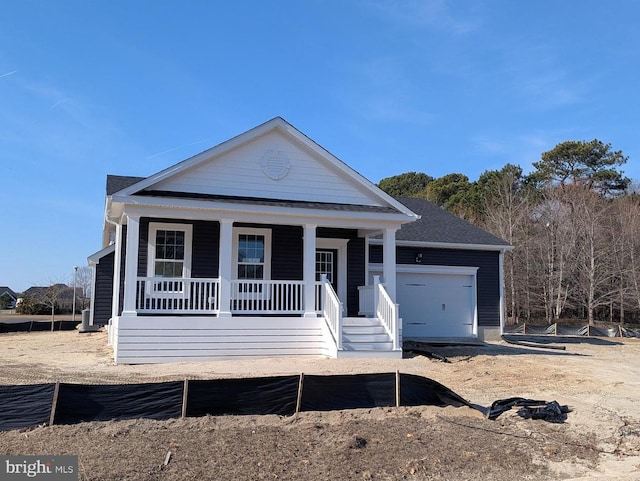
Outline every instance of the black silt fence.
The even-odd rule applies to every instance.
[[[468,402],[446,387],[428,378],[397,373],[390,373],[322,376],[307,375],[258,378],[182,381],[117,385],[90,385],[59,383],[22,386],[0,386],[0,431],[28,428],[44,424],[72,424],[91,421],[106,421],[144,418],[158,420],[182,417],[193,417],[209,415],[259,415],[272,414],[287,416],[302,411],[321,411],[379,407],[428,405],[443,406],[471,406]]]
[[[302,393],[300,405],[300,411],[321,411],[362,408],[385,407],[396,405],[396,374],[392,373],[366,374],[319,376],[305,375],[302,379]]]
[[[161,420],[180,417],[183,394],[183,381],[172,382],[114,385],[101,385],[59,384],[58,394],[53,417],[53,424],[71,424],[88,421],[105,421],[143,418]]]
[[[0,333],[19,332],[52,331],[51,321],[27,321],[29,322],[9,323],[0,323]],[[53,331],[61,331],[74,330],[80,322],[68,321],[54,321]]]
[[[190,381],[186,384],[186,406],[185,415],[191,417],[210,415],[250,415],[275,414],[285,416],[294,414],[296,410],[296,400],[298,395],[299,381],[299,376],[276,377],[241,379],[198,380]]]
[[[37,426],[42,424],[49,423],[55,388],[56,384],[37,384],[35,385],[18,385],[10,386],[4,385],[0,386],[0,430],[22,429],[23,428]]]

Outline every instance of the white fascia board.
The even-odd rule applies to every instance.
[[[394,198],[387,194],[359,173],[280,117],[277,117],[190,158],[180,162],[118,192],[119,195],[132,195],[174,175],[201,163],[228,152],[244,144],[254,140],[277,128],[289,135],[321,158],[326,160],[343,175],[381,201],[382,204],[386,204],[398,210],[413,220],[419,219],[420,217]]]
[[[475,275],[480,268],[473,266],[450,266],[428,265],[396,264],[396,271],[402,273],[440,274],[471,275]],[[382,272],[383,264],[377,263],[369,263],[369,270],[372,272]]]
[[[87,258],[89,266],[94,266],[98,264],[103,257],[115,251],[115,244],[112,244],[91,255]]]
[[[430,242],[416,241],[408,241],[396,240],[396,246],[433,248],[463,250],[495,251],[504,252],[510,251],[515,249],[515,247],[510,245],[471,244],[461,243]],[[382,245],[382,239],[370,239],[370,244]]]
[[[119,203],[118,213],[125,213],[129,215],[194,220],[210,220],[231,219],[238,222],[252,222],[300,225],[313,223],[327,227],[331,226],[338,227],[379,230],[394,227],[398,228],[404,223],[413,221],[402,214],[383,213],[375,212],[329,211],[316,209],[281,207],[227,203],[215,203],[213,208],[211,202],[180,199],[173,199],[169,206],[164,198],[138,197],[128,197],[128,202]]]
[[[354,169],[317,143],[291,125],[282,119],[280,119],[283,123],[282,128],[304,145],[321,157],[329,161],[336,169],[349,178],[355,183],[366,190],[380,200],[383,204],[387,204],[415,220],[419,219],[420,217],[401,203],[386,193]]]
[[[118,192],[119,195],[132,195],[174,175],[217,156],[221,155],[232,150],[245,143],[260,137],[273,128],[279,118],[275,118],[267,122],[234,137],[191,157],[171,166],[136,183]]]

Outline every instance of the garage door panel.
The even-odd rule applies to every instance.
[[[399,273],[398,277],[397,292],[400,314],[403,320],[403,336],[407,338],[434,337],[473,337],[474,328],[475,296],[473,290],[474,280],[472,275]]]

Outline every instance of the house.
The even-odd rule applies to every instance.
[[[90,324],[107,325],[116,363],[147,363],[256,356],[401,357],[403,338],[478,337],[485,330],[500,330],[503,321],[501,261],[508,244],[419,199],[394,199],[281,118],[275,118],[221,144],[148,177],[108,176],[102,249],[88,258],[94,270]]]
[[[14,309],[19,295],[10,288],[6,286],[0,286],[0,309]]]
[[[53,302],[56,308],[62,312],[72,312],[74,304],[74,288],[62,283],[55,283],[49,286],[33,286],[29,288],[23,293],[22,297],[30,297],[34,299],[39,303],[44,304],[50,307]],[[75,287],[76,299],[76,310],[81,304],[83,297],[82,288]]]

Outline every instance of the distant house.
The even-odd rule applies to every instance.
[[[63,312],[71,312],[73,308],[73,302],[74,288],[61,283],[57,283],[50,286],[32,286],[23,293],[23,296],[28,296],[34,299],[39,303],[48,304],[51,300],[55,300],[56,306],[57,309]],[[76,289],[76,309],[78,309],[82,302],[82,289],[78,287]]]
[[[10,288],[6,286],[0,286],[0,309],[4,308],[7,309],[11,309],[15,308],[18,297],[19,297],[17,293]]]
[[[88,258],[94,270],[90,321],[95,325],[107,325],[116,363],[144,363],[246,357],[293,356],[363,357],[401,357],[403,339],[475,339],[500,332],[503,320],[502,258],[509,244],[421,199],[394,199],[281,118],[276,118],[223,143],[148,177],[108,176],[102,249]]]

